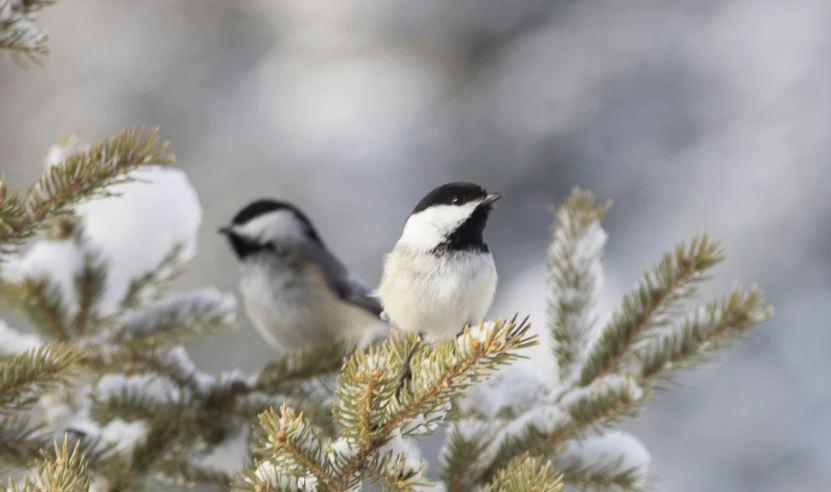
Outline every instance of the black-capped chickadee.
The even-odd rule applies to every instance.
[[[220,228],[219,232],[226,236],[239,261],[241,273],[240,289],[244,307],[249,318],[264,340],[280,352],[300,349],[333,342],[346,337],[361,337],[364,341],[388,331],[388,324],[380,319],[382,309],[361,280],[351,274],[327,248],[309,219],[296,207],[286,202],[268,199],[261,199],[248,204],[234,216],[230,225]]]
[[[418,334],[417,341],[404,362],[399,377],[401,384],[411,376],[410,363],[412,356],[423,341],[430,342],[445,336],[460,334],[466,325],[477,324],[483,320],[493,300],[497,281],[497,273],[491,252],[483,239],[483,232],[493,205],[503,194],[490,194],[481,186],[470,183],[452,183],[438,187],[427,194],[415,207],[407,220],[401,237],[385,259],[382,279],[376,294],[385,309],[383,315],[401,330]]]

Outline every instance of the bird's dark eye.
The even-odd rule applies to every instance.
[[[457,205],[461,204],[461,198],[457,196],[452,199],[452,204]]]

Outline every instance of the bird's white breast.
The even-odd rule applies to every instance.
[[[438,256],[398,245],[386,259],[384,273],[378,292],[385,310],[394,324],[404,331],[425,333],[428,339],[457,334],[469,323],[478,323],[485,317],[494,297],[497,280],[496,270],[491,253],[467,252],[452,252]]]
[[[344,302],[333,293],[317,270],[312,266],[288,268],[273,260],[262,260],[243,265],[240,289],[246,313],[261,336],[278,351],[295,350],[332,342],[341,337],[355,335],[369,328],[378,329],[379,319],[365,310]]]

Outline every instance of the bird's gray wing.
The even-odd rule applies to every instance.
[[[379,302],[372,296],[370,291],[361,280],[349,272],[346,268],[331,252],[316,245],[309,245],[302,248],[302,254],[309,261],[317,265],[329,288],[342,300],[364,309],[380,317],[383,309]]]

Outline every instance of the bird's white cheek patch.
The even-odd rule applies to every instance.
[[[269,241],[277,239],[282,239],[286,240],[303,238],[304,236],[302,224],[296,219],[292,213],[280,210],[282,211],[271,212],[251,220],[244,224],[240,225],[234,227],[235,232],[247,237],[254,238],[264,241]]]
[[[409,217],[405,225],[403,233],[399,243],[413,248],[429,250],[444,242],[447,237],[473,213],[479,202],[472,202],[461,206],[439,205],[428,208]]]

